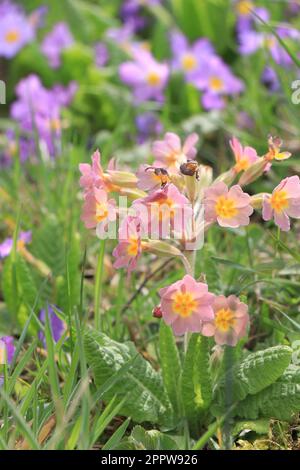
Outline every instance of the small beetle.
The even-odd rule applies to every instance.
[[[198,162],[194,160],[190,160],[180,165],[180,170],[183,175],[188,176],[193,176],[195,175],[197,180],[199,181],[199,166]]]

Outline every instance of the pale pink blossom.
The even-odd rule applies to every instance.
[[[253,213],[253,209],[250,203],[251,199],[249,195],[243,191],[239,185],[232,186],[229,190],[224,182],[218,182],[205,191],[204,205],[205,209],[205,218],[206,222],[211,223],[217,221],[220,226],[225,227],[230,227],[235,228],[248,225],[250,221],[249,216]]]
[[[257,162],[259,158],[255,149],[249,146],[243,147],[240,142],[235,136],[229,142],[236,161],[234,168],[237,173],[247,170],[250,166]]]
[[[203,322],[212,321],[214,317],[212,305],[214,300],[214,295],[208,292],[208,288],[207,284],[199,282],[189,275],[185,275],[183,279],[167,287],[160,289],[159,294],[161,298],[161,310],[164,321],[171,326],[175,335],[182,335],[187,332],[200,332],[203,326]]]
[[[117,246],[113,251],[113,255],[116,259],[114,266],[116,268],[127,268],[129,273],[136,268],[137,263],[142,251],[141,234],[141,222],[139,218],[132,216],[127,216],[122,222],[119,231],[119,242]]]
[[[290,228],[290,222],[289,217],[300,219],[300,177],[295,175],[295,176],[285,178],[273,191],[272,195],[264,195],[262,216],[265,221],[268,221],[274,218],[275,224],[282,230],[287,232]]]
[[[82,212],[81,219],[85,223],[86,228],[90,229],[101,226],[105,227],[108,223],[116,220],[116,204],[114,199],[108,200],[108,196],[106,191],[102,189],[94,188],[94,190],[86,194]]]
[[[151,166],[144,164],[139,167],[137,174],[137,179],[138,177],[137,187],[142,190],[147,191],[154,191],[162,188],[171,181],[170,180],[167,170],[163,168],[159,168],[158,166]]]
[[[240,301],[236,296],[231,295],[227,298],[222,295],[215,298],[213,304],[214,316],[213,320],[204,323],[201,333],[205,336],[213,336],[217,344],[224,345],[235,346],[240,339],[246,335],[247,327],[249,323],[248,306]]]
[[[113,186],[111,183],[109,175],[105,173],[102,167],[101,162],[101,156],[99,150],[96,150],[93,154],[91,158],[92,160],[92,164],[83,163],[79,165],[79,169],[82,175],[80,179],[80,185],[86,193],[92,191],[94,187],[104,189],[108,191],[113,190]],[[108,171],[115,171],[115,160],[111,159],[108,165]]]
[[[143,198],[138,199],[133,203],[133,207],[142,220],[143,232],[148,234],[149,237],[154,238],[166,238],[170,235],[170,231],[174,230],[179,233],[183,234],[186,225],[191,219],[193,212],[191,205],[188,199],[179,191],[175,185],[171,183],[163,188],[153,192]]]
[[[154,142],[152,147],[152,151],[155,158],[155,166],[160,166],[165,168],[172,173],[178,173],[182,163],[185,163],[189,160],[195,159],[197,152],[197,150],[195,146],[198,140],[198,135],[194,133],[188,136],[183,145],[182,146],[181,141],[178,135],[174,133],[169,132],[165,134],[165,135],[163,140],[159,140]]]

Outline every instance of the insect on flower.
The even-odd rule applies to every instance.
[[[154,174],[160,182],[161,188],[162,189],[171,181],[167,170],[163,168],[152,167],[150,166],[145,169],[146,172],[150,170],[151,172],[152,170]]]
[[[200,177],[199,172],[199,165],[197,161],[195,160],[191,160],[187,162],[180,165],[180,171],[183,175],[188,176],[196,176],[197,181],[199,181]]]

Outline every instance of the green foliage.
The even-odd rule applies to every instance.
[[[241,417],[246,417],[251,419],[255,419],[260,416],[282,420],[290,420],[293,414],[299,412],[300,406],[300,368],[289,369],[281,378],[271,385],[260,392],[253,396],[249,396],[239,404],[236,410],[236,414]]]
[[[205,410],[207,410],[210,405],[212,398],[212,387],[209,360],[209,340],[206,338],[198,334],[192,334],[188,346],[184,362],[181,380],[181,392],[184,409],[184,413],[193,430],[197,430],[201,424],[201,419]]]
[[[65,264],[64,242],[62,228],[61,224],[58,221],[55,216],[49,216],[44,222],[41,228],[34,234],[32,246],[33,246],[33,251],[36,257],[41,260],[50,268],[52,273],[55,277],[61,274],[64,274]]]
[[[119,445],[116,449],[121,450],[174,450],[179,449],[174,439],[167,435],[157,430],[146,430],[140,426],[135,426],[132,431],[130,436]]]
[[[181,364],[178,349],[175,342],[175,338],[171,328],[162,321],[160,325],[159,338],[160,366],[161,365],[162,374],[164,385],[175,412],[178,416],[180,409],[179,385],[181,373]]]
[[[250,354],[240,363],[234,366],[232,371],[226,372],[232,374],[232,380],[231,389],[232,401],[242,400],[249,394],[253,396],[276,381],[283,373],[290,363],[292,351],[288,346],[276,346]],[[219,401],[223,402],[225,393],[224,391],[226,375],[222,380],[217,393]]]
[[[15,261],[14,263],[11,255],[5,261],[2,276],[2,289],[7,308],[14,319],[18,321],[19,325],[23,328],[29,315],[31,310],[34,306],[38,307],[38,292],[31,272],[26,262],[20,253],[16,253]],[[34,333],[33,323],[30,327],[30,332]]]
[[[112,340],[104,334],[92,329],[88,329],[85,333],[84,340],[86,354],[88,363],[92,369],[96,385],[98,388],[123,366],[129,361],[133,359],[133,364],[123,377],[114,384],[104,396],[104,400],[110,400],[115,394],[120,400],[126,397],[125,403],[119,413],[125,416],[131,416],[133,420],[139,423],[146,421],[168,425],[172,425],[172,415],[171,406],[164,388],[161,376],[137,351],[132,343],[129,342],[122,344]]]

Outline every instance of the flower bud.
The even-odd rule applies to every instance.
[[[251,206],[255,209],[261,209],[263,203],[264,197],[268,195],[267,193],[259,193],[259,194],[251,196]]]
[[[112,184],[117,186],[124,187],[134,188],[137,186],[137,182],[138,180],[135,174],[130,172],[113,170],[111,171],[107,171],[107,173],[109,180]]]
[[[239,180],[239,185],[242,186],[248,185],[260,177],[264,172],[269,164],[269,162],[264,158],[260,158],[260,159],[246,170],[242,175]]]
[[[142,242],[143,248],[143,249],[151,252],[159,256],[182,256],[182,254],[180,250],[173,245],[167,242],[159,240],[150,240]]]
[[[155,306],[152,311],[152,314],[154,318],[162,318],[162,314],[161,305],[159,304],[160,305]]]
[[[221,174],[215,181],[215,183],[219,182],[223,182],[228,186],[230,186],[233,182],[236,176],[236,172],[234,168],[233,168],[228,171]]]

